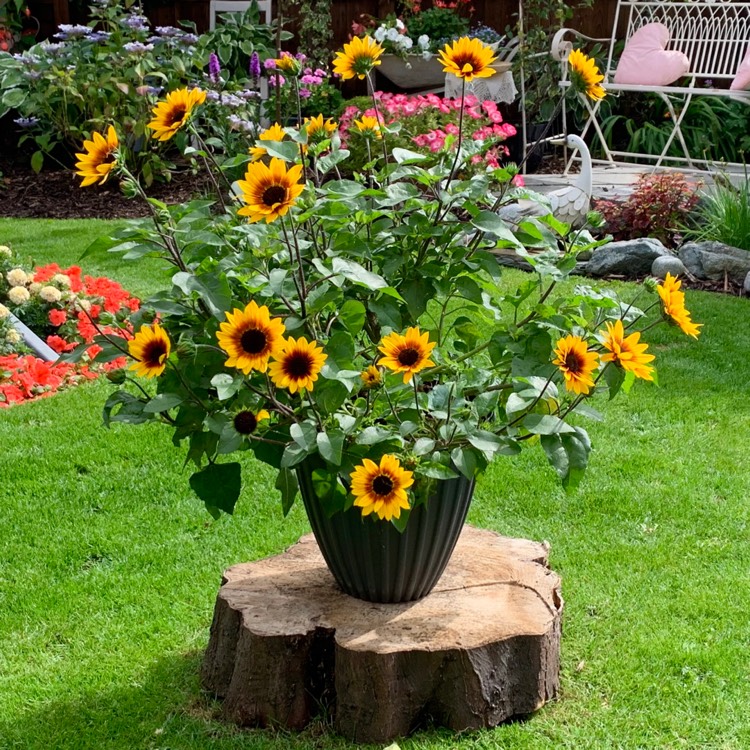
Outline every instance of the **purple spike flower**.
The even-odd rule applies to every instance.
[[[261,74],[261,66],[260,59],[258,53],[254,51],[251,55],[250,59],[249,70],[251,78],[256,81],[260,78]]]
[[[209,57],[209,77],[212,83],[216,84],[220,83],[220,78],[221,66],[218,58],[216,54],[212,52]]]

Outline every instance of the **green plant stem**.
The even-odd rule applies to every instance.
[[[124,164],[120,164],[119,169],[131,182],[135,187],[139,195],[148,207],[151,214],[155,229],[164,242],[164,246],[171,258],[171,262],[183,272],[187,272],[188,268],[183,260],[178,246],[172,234],[165,231],[158,213],[140,184],[139,180],[130,172]],[[169,230],[173,229],[170,221]]]
[[[284,217],[280,217],[280,222],[292,265],[293,266],[295,262],[295,255],[298,266],[298,276],[292,275],[300,302],[300,313],[303,319],[307,318],[305,301],[307,294],[304,283],[304,278],[300,253],[296,243],[291,243],[285,223]]]
[[[381,142],[383,151],[385,183],[389,184],[388,167],[388,152],[386,140],[385,124],[385,120],[379,108],[377,99],[375,96],[375,90],[372,78],[372,71],[368,71],[366,76],[368,87],[368,91],[372,100],[377,122],[380,129]]]

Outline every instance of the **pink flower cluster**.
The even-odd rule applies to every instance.
[[[320,68],[304,67],[301,72],[299,92],[300,98],[309,98],[311,95],[310,87],[318,86],[322,84],[327,80],[328,76],[327,72]],[[264,67],[268,72],[269,86],[282,86],[286,84],[286,78],[276,68],[276,62],[274,58],[270,58],[264,61]],[[299,63],[304,63],[307,58],[303,53],[298,53],[293,56]],[[290,52],[282,51],[281,57],[293,57]]]
[[[443,98],[434,94],[416,95],[395,94],[375,92],[379,112],[387,124],[397,121],[402,122],[404,132],[409,132],[412,142],[418,147],[436,153],[446,148],[446,142],[449,136],[458,137],[459,131],[457,123],[463,100]],[[493,168],[499,167],[501,158],[509,153],[507,148],[499,144],[516,134],[516,128],[509,123],[505,123],[496,103],[490,100],[481,101],[473,95],[467,95],[463,103],[465,136],[488,144],[488,149],[483,156],[477,154],[472,159],[473,164],[483,163]],[[341,119],[340,131],[344,142],[354,120],[364,115],[375,117],[377,113],[374,107],[363,112],[354,105],[346,108]],[[412,133],[407,120],[418,117],[438,119],[441,124],[421,133]]]

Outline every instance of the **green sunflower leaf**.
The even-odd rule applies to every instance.
[[[214,463],[195,473],[189,479],[190,486],[214,516],[216,510],[232,514],[241,490],[241,467],[238,462],[220,464]]]

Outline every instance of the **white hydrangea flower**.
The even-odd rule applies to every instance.
[[[5,245],[0,245],[0,256],[11,257],[12,253],[11,248]]]
[[[13,286],[8,292],[8,299],[15,305],[21,305],[28,301],[30,297],[29,291],[23,286]]]
[[[386,28],[383,26],[379,26],[375,31],[373,35],[374,39],[381,44],[385,39],[386,35]]]
[[[33,282],[27,287],[31,295],[38,295],[41,290],[43,285],[38,282]]]
[[[19,268],[15,268],[6,273],[6,278],[9,284],[14,287],[17,286],[24,286],[29,279],[25,271]]]
[[[0,304],[0,320],[7,318],[10,312],[8,308],[1,303]]]
[[[430,38],[426,33],[418,37],[417,43],[420,48],[424,50],[428,48],[430,43]]]
[[[65,274],[56,274],[51,278],[52,282],[60,286],[67,287],[71,287],[71,282],[70,277]]]
[[[429,50],[426,50],[421,53],[422,58],[427,61],[428,60],[429,60],[433,57],[433,53]]]
[[[39,291],[39,295],[45,302],[52,303],[59,302],[62,296],[60,291],[56,287],[52,286],[45,286]]]
[[[400,44],[403,48],[407,50],[412,48],[413,46],[413,41],[410,37],[406,36],[402,36]]]
[[[18,344],[21,340],[21,336],[18,331],[14,328],[10,328],[6,334],[6,341],[11,344]]]
[[[396,42],[399,38],[401,36],[396,28],[390,27],[392,28],[387,29],[386,34],[386,39],[392,42]]]
[[[83,310],[89,312],[92,306],[90,301],[86,299],[76,299],[76,305]]]

